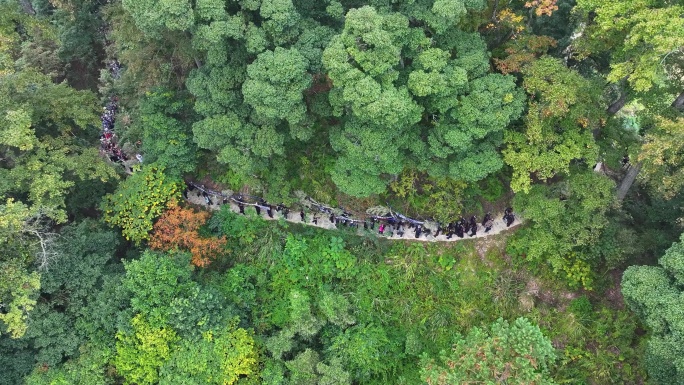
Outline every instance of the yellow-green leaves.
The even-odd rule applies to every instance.
[[[598,148],[594,141],[591,130],[597,126],[602,112],[599,102],[598,87],[575,71],[567,68],[560,60],[545,56],[523,68],[524,86],[530,96],[535,97],[529,101],[524,132],[507,131],[504,138],[508,145],[503,154],[505,162],[513,168],[513,178],[510,185],[513,191],[529,191],[533,177],[542,180],[546,180],[560,173],[568,173],[571,162],[577,159],[584,159],[593,164],[598,155]]]
[[[118,372],[125,378],[127,384],[137,384],[144,385],[158,383],[158,369],[171,357],[173,345],[177,340],[176,334],[170,327],[157,327],[150,325],[142,315],[138,314],[131,321],[132,331],[128,333],[118,332],[116,336],[117,340],[116,347],[117,352],[114,362]]]
[[[12,338],[19,338],[23,336],[27,329],[27,325],[28,313],[32,311],[37,302],[36,300],[40,286],[40,275],[36,272],[29,273],[11,270],[7,270],[17,266],[11,266],[2,263],[3,269],[2,280],[8,280],[2,286],[6,284],[10,284],[14,287],[11,291],[11,301],[7,307],[7,312],[0,313],[0,321],[4,322],[4,326]]]
[[[667,56],[677,52],[684,44],[684,20],[681,16],[684,12],[684,7],[676,2],[669,2],[645,0],[620,0],[607,2],[592,0],[580,0],[577,5],[578,9],[587,13],[591,12],[594,16],[585,33],[580,38],[578,46],[582,54],[599,53],[594,51],[609,51],[612,57],[611,70],[607,80],[614,82],[626,78],[636,92],[645,92],[654,87],[668,87],[673,81],[681,84],[681,80],[670,75],[676,66],[674,73],[682,71],[681,61],[666,61]]]
[[[0,130],[0,143],[4,144],[4,145],[16,147],[23,151],[32,150],[37,140],[34,132],[31,128],[31,119],[29,113],[22,109],[18,110],[10,110],[6,111],[4,119],[5,121]]]
[[[149,232],[153,227],[153,221],[160,215],[170,201],[180,199],[180,180],[168,177],[164,172],[164,168],[154,165],[149,165],[125,180],[114,193],[106,196],[103,207],[105,221],[122,228],[122,233],[126,239],[139,243],[149,238]]]
[[[667,199],[672,198],[681,191],[684,186],[684,169],[681,164],[684,160],[683,151],[684,145],[684,117],[676,120],[669,120],[661,117],[656,123],[656,127],[646,135],[638,158],[642,163],[642,175],[652,188]]]

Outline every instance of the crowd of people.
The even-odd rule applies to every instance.
[[[103,108],[103,112],[101,118],[100,151],[105,156],[112,162],[122,164],[128,172],[133,172],[126,163],[130,160],[129,155],[119,147],[118,139],[114,130],[115,121],[118,110],[118,96],[110,96],[106,104]],[[121,67],[117,60],[108,62],[107,67],[111,74],[115,79],[120,77]],[[134,159],[141,163],[143,159],[141,154],[136,154]]]
[[[115,117],[118,107],[118,100],[116,96],[111,96],[107,104],[103,109],[103,114],[101,115],[102,129],[100,136],[100,149],[111,161],[116,163],[128,160],[128,156],[124,153],[118,145],[116,134],[114,132],[114,127]]]
[[[462,217],[458,220],[444,225],[434,222],[417,220],[403,215],[391,209],[384,215],[370,215],[362,219],[353,218],[352,214],[340,208],[332,208],[321,204],[306,196],[306,204],[301,204],[298,209],[291,209],[282,204],[271,204],[262,198],[248,195],[236,194],[226,194],[209,189],[202,185],[191,182],[186,182],[186,188],[183,192],[183,197],[188,201],[193,194],[202,200],[207,205],[217,205],[234,203],[237,207],[240,214],[245,215],[245,207],[254,207],[255,213],[260,216],[265,214],[272,219],[278,216],[288,220],[296,220],[298,217],[300,222],[318,225],[321,217],[326,217],[331,225],[337,228],[349,227],[359,229],[362,225],[364,230],[377,231],[379,235],[391,237],[395,235],[399,237],[412,236],[417,239],[424,237],[438,237],[441,233],[448,240],[455,236],[459,238],[474,237],[481,230],[488,234],[494,226],[494,216],[488,212],[480,223],[474,214],[468,221]],[[502,219],[506,227],[510,227],[516,220],[512,208],[506,208]]]

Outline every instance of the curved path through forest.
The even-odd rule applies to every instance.
[[[522,224],[521,219],[516,215],[513,223],[508,228],[502,218],[502,214],[497,213],[494,217],[492,229],[486,234],[482,225],[478,223],[478,230],[475,236],[464,235],[464,239],[454,235],[448,240],[446,234],[441,234],[438,236],[421,234],[420,238],[415,238],[414,229],[410,229],[405,226],[403,237],[398,235],[396,231],[390,236],[386,230],[384,235],[379,234],[377,223],[374,230],[365,230],[363,226],[359,226],[357,232],[359,235],[368,234],[372,234],[386,239],[431,242],[454,242],[468,239],[483,238],[501,233],[507,230],[512,229]],[[312,221],[312,213],[305,213],[305,221],[301,220],[299,212],[291,211],[285,219],[283,214],[274,210],[272,219],[267,215],[265,209],[261,209],[261,217],[266,220],[278,220],[282,218],[292,223],[304,224],[310,226],[314,226],[325,229],[337,229],[336,225],[329,221],[328,215],[324,213],[317,214],[318,220],[316,225]],[[187,193],[187,202],[195,205],[204,207],[210,210],[219,210],[224,205],[218,198],[212,199],[212,205],[207,204],[205,199],[199,190],[196,189]],[[229,200],[226,204],[229,204],[232,211],[239,214],[239,206],[234,202]],[[256,211],[252,204],[245,207],[245,213],[249,214],[256,215]]]
[[[336,210],[311,202],[319,212],[315,214],[316,220],[314,224],[314,213],[305,213],[303,221],[300,213],[293,211],[287,216],[271,207],[271,216],[267,214],[268,207],[235,199],[231,194],[225,194],[207,189],[194,183],[189,183],[193,191],[186,190],[184,196],[190,203],[205,207],[211,210],[218,210],[222,204],[229,204],[232,211],[240,213],[239,201],[245,210],[249,210],[267,220],[285,219],[289,222],[314,226],[325,229],[338,229],[337,225],[329,219],[330,213]],[[497,213],[493,219],[493,225],[489,232],[485,232],[483,226],[478,224],[478,230],[474,236],[466,234],[462,239],[455,234],[448,238],[445,232],[437,236],[424,230],[431,227],[436,230],[436,224],[430,225],[426,222],[419,221],[393,213],[392,219],[401,220],[418,225],[422,225],[423,231],[416,236],[416,226],[411,228],[407,225],[403,225],[403,232],[395,231],[391,225],[385,224],[386,230],[382,235],[379,231],[380,223],[383,223],[383,217],[375,217],[381,219],[376,228],[366,230],[363,225],[364,221],[343,216],[337,218],[356,224],[358,235],[373,234],[379,237],[396,240],[456,242],[460,240],[474,238],[482,238],[500,233],[521,224],[521,220],[516,215],[512,224],[507,226],[501,214]],[[118,145],[116,135],[113,131],[118,105],[118,99],[112,95],[104,108],[102,118],[101,147],[101,154],[115,163],[121,164],[127,173],[133,173],[132,165],[143,161],[143,157],[140,153],[135,156],[125,154]],[[119,78],[120,67],[117,61],[111,61],[107,66],[114,78]],[[262,208],[261,214],[257,214],[256,210],[249,206],[257,206]],[[384,216],[384,220],[390,219]],[[214,199],[210,199],[210,194]]]

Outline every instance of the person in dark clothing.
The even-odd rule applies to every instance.
[[[442,229],[438,226],[434,236],[437,237],[439,236],[441,230]]]
[[[244,208],[245,208],[244,204],[240,203],[238,203],[238,206],[240,214],[245,215]]]
[[[512,208],[508,207],[504,212],[504,216],[503,218],[508,228],[513,223],[515,218],[512,211]]]
[[[482,223],[483,227],[485,224],[485,223],[491,219],[491,214],[489,211],[484,217]]]
[[[477,223],[471,223],[471,231],[470,235],[471,237],[476,235],[478,228],[478,227]]]
[[[459,222],[456,226],[456,234],[459,238],[463,238],[465,233],[465,230],[463,224]]]
[[[268,217],[270,218],[274,218],[273,211],[273,206],[268,206],[267,213]]]
[[[188,190],[186,190],[188,189],[184,190],[182,196],[183,194],[184,199],[186,199],[187,201],[188,197]]]
[[[332,223],[336,222],[335,221],[335,217],[334,214],[331,213],[329,217],[329,221]]]
[[[364,230],[368,230],[368,222],[366,221],[364,221]]]
[[[404,235],[404,231],[403,227],[399,227],[397,233],[397,234],[399,237],[403,237]]]
[[[256,214],[260,216],[261,214],[261,209],[259,205],[255,205],[254,207],[255,207]]]
[[[208,194],[205,193],[204,197],[205,199],[205,203],[208,205],[213,205],[213,203],[211,199],[209,198]]]
[[[371,218],[371,222],[370,227],[371,230],[374,230],[375,226],[375,222],[376,222],[375,218]]]
[[[303,210],[300,210],[300,218],[302,222],[305,222],[305,214]]]
[[[312,218],[312,223],[316,225],[318,224],[318,217],[315,215],[313,215]]]
[[[416,225],[415,230],[415,239],[420,238],[422,231],[422,227],[420,225]]]
[[[493,225],[493,221],[490,216],[490,218],[484,223],[483,227],[484,225],[485,229],[485,233],[487,233],[492,229]]]

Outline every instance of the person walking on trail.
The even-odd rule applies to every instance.
[[[485,233],[487,233],[492,230],[493,225],[493,221],[491,218],[487,220],[484,225],[485,229]]]
[[[471,231],[470,236],[472,237],[476,235],[478,229],[477,218],[477,217],[473,215],[470,220],[470,229]]]
[[[504,212],[504,216],[503,218],[505,222],[507,227],[511,227],[509,226],[514,222],[515,218],[514,214],[513,213],[513,209],[509,207]]]

